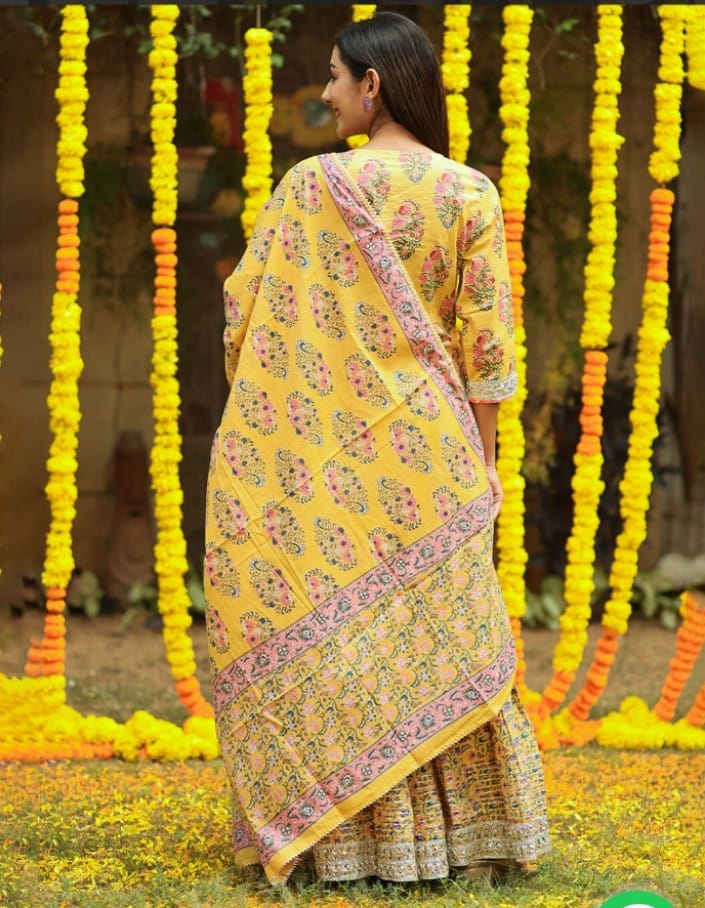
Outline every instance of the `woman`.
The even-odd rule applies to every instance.
[[[445,877],[452,866],[491,873],[498,863],[525,866],[549,849],[542,772],[535,737],[514,690],[515,656],[511,632],[492,563],[493,522],[503,498],[495,467],[496,406],[515,389],[509,281],[497,192],[484,175],[449,160],[445,98],[435,51],[424,33],[400,14],[383,13],[338,32],[330,61],[330,79],[322,96],[336,118],[338,136],[369,135],[364,148],[307,159],[290,170],[262,210],[243,258],[225,285],[226,371],[232,387],[214,443],[207,496],[207,611],[218,734],[233,789],[236,862],[262,864],[271,883],[283,883],[303,854],[312,854],[319,878],[340,881],[372,875],[399,881]]]

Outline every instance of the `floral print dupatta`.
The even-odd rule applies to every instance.
[[[498,714],[511,693],[516,662],[510,628],[492,564],[492,508],[479,437],[462,372],[422,302],[429,275],[415,283],[380,213],[383,204],[360,177],[361,151],[308,159],[290,170],[261,213],[243,259],[226,283],[226,370],[232,387],[213,446],[207,496],[205,566],[208,626],[217,725],[224,761],[233,786],[234,846],[239,864],[261,862],[271,882],[284,881],[294,859],[342,822],[374,802],[407,775]],[[397,153],[384,152],[389,193],[399,188],[402,207],[411,170]],[[456,167],[441,156],[425,155],[414,164],[425,167]],[[461,215],[447,235],[459,249],[465,224]],[[510,379],[494,372],[492,379],[506,391]]]

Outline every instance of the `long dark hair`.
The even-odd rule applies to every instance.
[[[448,157],[449,145],[446,100],[438,58],[432,43],[422,29],[405,16],[390,12],[382,12],[369,19],[347,25],[337,32],[334,40],[343,61],[357,81],[361,80],[369,68],[376,70],[380,78],[380,91],[383,102],[393,119],[404,127],[426,146]]]

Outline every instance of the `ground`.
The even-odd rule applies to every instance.
[[[158,717],[180,722],[185,717],[174,691],[160,632],[147,624],[144,615],[137,616],[126,629],[121,629],[122,615],[103,615],[91,619],[79,614],[68,617],[67,655],[68,701],[82,712],[108,716],[124,721],[137,709],[146,709]],[[675,648],[676,635],[657,624],[633,618],[621,647],[603,698],[596,709],[596,715],[617,708],[624,697],[633,694],[641,696],[652,706],[657,700]],[[22,674],[29,640],[41,638],[43,612],[29,608],[20,618],[0,609],[0,672],[10,676]],[[529,686],[540,691],[551,676],[553,653],[558,634],[544,630],[526,629],[524,635]],[[191,629],[199,676],[205,693],[209,697],[209,675],[205,627],[202,619],[196,618]],[[686,711],[699,687],[705,682],[705,653],[701,656],[683,694],[679,715]],[[594,624],[589,630],[590,643],[586,654],[591,655],[601,628]],[[584,663],[576,683],[581,681],[587,667]]]

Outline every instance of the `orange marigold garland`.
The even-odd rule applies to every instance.
[[[243,80],[243,91],[245,107],[243,137],[246,160],[246,169],[242,182],[246,195],[241,216],[241,221],[245,238],[249,239],[258,213],[271,194],[272,184],[272,147],[268,131],[273,111],[271,52],[272,33],[264,28],[249,28],[245,34],[245,74]]]
[[[695,728],[702,728],[705,724],[705,684],[703,684],[698,693],[692,706],[686,716],[686,722]]]
[[[507,146],[503,158],[499,187],[504,218],[511,283],[516,350],[517,394],[500,405],[498,419],[499,456],[497,465],[504,492],[504,500],[497,524],[498,572],[515,638],[518,660],[517,681],[522,685],[525,671],[521,633],[521,619],[526,607],[524,574],[527,559],[524,537],[524,481],[521,471],[525,450],[525,440],[521,419],[526,393],[526,339],[523,316],[523,275],[526,269],[522,241],[529,181],[528,169],[529,159],[528,125],[530,96],[528,86],[529,39],[533,13],[529,6],[511,5],[503,9],[505,30],[501,40],[504,54],[500,84],[502,136]]]
[[[668,674],[663,684],[659,700],[653,709],[658,718],[664,721],[672,721],[676,708],[686,682],[690,676],[699,654],[705,644],[705,606],[696,599],[695,595],[687,591],[683,594],[680,612],[683,622],[677,632],[677,643],[676,652],[670,663]]]
[[[599,501],[604,487],[601,477],[603,462],[601,446],[603,396],[607,370],[606,349],[611,331],[611,313],[617,238],[616,194],[617,154],[623,140],[617,131],[621,60],[623,55],[622,30],[622,6],[598,5],[598,40],[595,46],[596,70],[594,85],[595,95],[590,137],[592,190],[589,235],[591,246],[585,267],[584,318],[580,342],[585,352],[582,382],[581,437],[575,454],[572,484],[574,508],[571,532],[568,542],[564,594],[567,606],[560,620],[561,635],[553,656],[554,674],[544,690],[540,711],[544,715],[553,711],[563,702],[579,668],[587,642],[587,626],[590,621]]]
[[[603,631],[583,687],[570,707],[570,713],[576,720],[585,720],[605,688],[619,639],[626,632],[631,610],[631,593],[638,565],[638,551],[646,535],[647,527],[646,519],[652,482],[651,460],[653,443],[658,433],[657,418],[660,394],[660,371],[662,354],[669,337],[666,325],[669,299],[668,272],[669,240],[674,194],[667,188],[656,188],[651,193],[651,230],[649,235],[648,262],[642,301],[642,316],[636,356],[634,393],[630,421],[632,428],[624,474],[620,487],[620,511],[624,527],[618,537],[609,581],[611,593],[602,622]],[[660,63],[655,91],[656,113],[654,131],[654,148],[649,161],[649,172],[655,181],[662,184],[676,178],[679,169],[681,120],[680,105],[682,93],[685,7],[661,5],[658,10],[662,26]]]
[[[154,195],[152,218],[156,226],[152,234],[156,268],[152,329],[154,342],[151,382],[153,390],[154,433],[150,469],[155,498],[157,533],[155,564],[159,593],[158,604],[163,620],[163,632],[166,654],[181,702],[193,716],[212,716],[212,708],[203,698],[197,678],[194,651],[187,630],[191,623],[190,600],[184,578],[188,568],[182,525],[182,492],[179,472],[181,441],[178,422],[180,401],[177,371],[176,268],[177,264],[175,223],[177,206],[177,155],[173,140],[176,117],[176,43],[173,32],[180,8],[174,5],[151,6],[151,33],[154,45],[148,61],[153,72],[152,86],[151,129],[154,146],[151,183]]]
[[[442,73],[444,86],[446,90],[449,128],[449,156],[455,160],[465,164],[469,148],[471,131],[469,120],[467,99],[465,93],[469,86],[469,66],[471,55],[469,43],[471,5],[445,4],[444,9],[444,28],[442,58]]]

